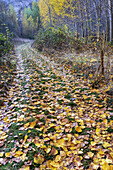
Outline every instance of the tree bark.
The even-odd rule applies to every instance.
[[[113,0],[111,0],[111,39],[113,45]]]
[[[113,45],[113,11],[112,13],[112,35],[111,40]]]
[[[111,3],[110,0],[108,0],[108,7],[109,21],[109,40],[111,43],[112,37],[112,5],[111,7],[112,3],[111,5],[112,1]]]
[[[100,55],[101,59],[101,65],[102,71],[102,75],[104,75],[104,52],[105,51],[101,50],[101,57]]]
[[[46,0],[46,3],[48,8],[49,14],[50,26],[52,26],[52,22],[51,15],[51,9],[49,4],[49,0]]]

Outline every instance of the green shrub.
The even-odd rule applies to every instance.
[[[61,48],[65,49],[63,48],[67,47],[65,48],[76,47],[76,43],[77,44],[74,38],[75,37],[70,36],[70,34],[64,29],[59,27],[55,28],[54,27],[50,27],[46,29],[45,30],[41,29],[36,37],[35,44],[34,42],[34,47],[36,47],[39,51],[43,51],[41,50],[45,47],[48,48],[52,48],[56,50],[59,49],[63,49]]]
[[[0,57],[1,57],[7,53],[14,48],[13,47],[13,46],[11,42],[9,41],[11,41],[11,37],[9,35],[8,28],[6,34],[0,33]]]

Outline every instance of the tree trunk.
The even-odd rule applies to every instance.
[[[108,4],[109,8],[108,6],[109,19],[109,40],[111,43],[112,37],[112,1],[110,4],[110,0],[108,0]]]
[[[52,22],[51,15],[51,10],[49,5],[48,4],[49,14],[50,26],[52,26]]]
[[[99,19],[100,18],[98,13],[96,1],[94,0],[93,0],[96,14],[96,18],[97,26],[97,37],[99,38],[100,31],[100,27],[99,24],[100,26]]]
[[[49,14],[50,26],[52,26],[52,22],[51,15],[51,10],[49,2],[49,0],[46,0],[46,3],[48,8]]]
[[[113,44],[113,11],[112,13],[112,35],[111,40]]]
[[[101,65],[102,71],[102,75],[104,75],[104,52],[105,51],[101,50],[101,57],[100,55],[101,59]]]
[[[113,0],[111,0],[111,39],[113,45]]]

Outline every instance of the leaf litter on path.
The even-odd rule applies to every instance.
[[[91,89],[81,77],[77,77],[68,69],[67,71],[62,65],[55,62],[54,60],[40,54],[31,48],[29,44],[27,44],[17,48],[17,60],[18,58],[17,74],[10,90],[7,103],[7,107],[2,107],[0,111],[0,169],[41,169],[39,170],[48,169],[54,170],[83,169],[98,169],[99,167],[103,170],[109,170],[113,169],[113,112],[112,108],[108,106],[106,102],[107,98],[106,95],[102,89]]]

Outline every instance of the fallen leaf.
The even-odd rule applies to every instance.
[[[25,143],[26,141],[28,137],[29,136],[25,135],[24,140]]]
[[[26,165],[22,166],[23,167],[18,170],[30,170],[30,166],[24,166]]]
[[[94,155],[94,153],[90,152],[87,153],[90,158],[92,158]]]
[[[51,151],[51,148],[47,148],[45,149],[47,154],[48,153]]]
[[[42,164],[44,161],[44,156],[42,155],[38,155],[38,157],[34,157],[34,163],[38,164]]]
[[[6,154],[5,152],[5,157],[10,157],[11,155],[10,151],[9,153],[8,151]]]
[[[59,162],[61,160],[61,156],[59,155],[58,154],[55,158],[55,162]]]
[[[56,168],[59,168],[60,167],[59,163],[57,163],[53,161],[51,161],[50,164],[51,165]]]
[[[104,148],[107,148],[111,146],[108,142],[105,142],[102,144]]]
[[[51,154],[54,155],[58,154],[58,151],[53,147],[51,151]]]
[[[82,132],[82,130],[80,126],[76,126],[75,129],[77,132]]]
[[[4,152],[0,152],[0,157],[3,157]]]
[[[18,156],[23,155],[23,152],[19,150],[16,152],[15,153],[14,157],[20,157]]]
[[[36,120],[35,122],[31,122],[29,128],[31,128],[31,129],[35,127],[36,123]]]

